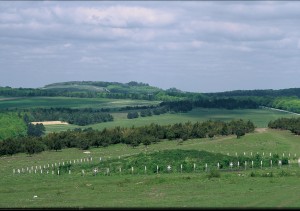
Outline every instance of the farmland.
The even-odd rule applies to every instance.
[[[21,153],[10,155],[4,155],[0,157],[0,207],[5,208],[122,208],[180,207],[196,208],[215,207],[253,207],[257,208],[272,207],[299,207],[299,188],[300,168],[297,161],[300,156],[300,144],[299,137],[286,130],[278,130],[267,128],[269,122],[282,117],[299,117],[295,114],[265,108],[251,109],[240,109],[241,102],[245,105],[251,101],[242,101],[228,99],[215,102],[211,108],[196,106],[186,112],[174,111],[169,108],[168,112],[162,114],[128,119],[127,115],[129,111],[141,112],[141,110],[126,107],[159,105],[160,101],[103,98],[97,97],[86,98],[78,97],[49,96],[27,97],[32,90],[27,90],[26,96],[17,95],[13,97],[6,96],[0,97],[2,132],[6,137],[14,136],[13,132],[18,131],[16,135],[26,135],[26,128],[21,118],[22,109],[39,108],[64,108],[81,109],[85,108],[102,109],[108,109],[114,121],[91,124],[80,126],[72,124],[60,125],[45,125],[46,131],[45,138],[49,133],[64,131],[70,129],[91,127],[97,130],[117,127],[138,127],[151,124],[166,125],[189,122],[194,123],[208,120],[229,122],[234,119],[242,119],[252,121],[256,127],[254,133],[247,133],[239,138],[235,135],[216,135],[210,138],[178,139],[169,140],[161,139],[148,145],[141,144],[134,146],[124,142],[117,142],[106,145],[92,145],[84,150],[80,148],[46,149],[38,153],[29,154]],[[22,130],[10,129],[10,134],[6,134],[9,124],[15,127],[20,124]],[[170,95],[170,99],[185,97],[183,93],[178,93],[178,97]],[[290,162],[279,167],[278,160]],[[83,89],[90,91],[96,87],[84,86]],[[108,87],[117,92],[120,87]],[[229,167],[229,161],[234,163],[233,169]],[[172,166],[172,171],[167,171],[167,165]],[[95,167],[100,171],[94,176]],[[178,108],[189,104],[181,104],[177,104]],[[121,97],[126,97],[126,93],[122,93]],[[73,87],[56,87],[68,89]],[[217,163],[222,164],[219,170]],[[254,160],[254,168],[250,163]],[[211,102],[207,99],[202,102]],[[142,87],[139,91],[147,89]],[[25,90],[17,90],[21,93]],[[231,106],[232,109],[224,109]],[[245,161],[249,162],[247,167]],[[135,90],[134,86],[131,91]]]
[[[267,127],[268,122],[276,119],[282,117],[296,117],[296,115],[286,113],[267,109],[237,109],[233,110],[221,109],[216,109],[196,108],[189,112],[185,113],[181,113],[171,114],[169,113],[156,116],[145,117],[141,117],[136,119],[127,119],[127,113],[121,112],[115,112],[111,114],[114,116],[114,121],[80,127],[76,125],[49,125],[45,126],[47,133],[77,128],[84,128],[91,127],[100,130],[106,128],[111,128],[117,126],[126,127],[137,126],[141,126],[153,123],[164,125],[190,121],[193,123],[198,121],[213,120],[228,121],[232,119],[242,119],[251,120],[258,127]]]
[[[138,106],[149,105],[156,105],[160,102],[158,101],[135,100],[123,99],[118,99],[96,98],[81,98],[59,97],[22,97],[18,98],[7,98],[0,103],[0,109],[29,108],[35,108],[40,107],[47,108],[54,107],[77,108],[109,108],[116,109],[127,106],[135,106],[140,105]]]

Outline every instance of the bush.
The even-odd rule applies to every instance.
[[[214,178],[220,178],[221,175],[219,171],[217,170],[213,170],[209,172],[208,177],[209,179]]]

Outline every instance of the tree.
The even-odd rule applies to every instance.
[[[26,153],[30,155],[44,151],[44,146],[41,140],[37,138],[33,137],[29,137],[24,140],[25,141],[24,145]]]
[[[238,139],[239,137],[240,139],[240,137],[245,135],[246,131],[244,128],[240,127],[236,129],[235,133]]]
[[[136,112],[129,112],[127,116],[128,119],[138,118],[139,116],[138,112],[134,111]]]
[[[39,123],[35,125],[31,123],[29,123],[27,129],[27,135],[30,136],[34,136],[39,137],[43,135],[44,135],[45,131],[45,128],[43,124],[41,122],[39,125]]]

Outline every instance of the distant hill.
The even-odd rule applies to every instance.
[[[113,93],[128,93],[133,94],[131,93],[140,94],[154,94],[165,90],[155,87],[151,86],[148,84],[144,83],[140,83],[132,81],[128,83],[111,82],[93,81],[69,81],[71,82],[67,82],[55,83],[44,86],[42,89],[46,89],[72,91],[85,91]]]

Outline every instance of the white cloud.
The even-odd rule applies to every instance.
[[[258,26],[247,24],[237,22],[221,21],[217,21],[205,20],[207,21],[199,20],[194,20],[182,25],[183,30],[187,33],[196,34],[200,36],[203,35],[209,39],[214,38],[209,35],[215,35],[215,38],[220,39],[225,39],[246,40],[260,40],[277,39],[281,38],[285,34],[281,30],[275,27],[263,26]]]
[[[80,7],[68,10],[73,12],[72,15],[77,23],[93,24],[97,25],[115,27],[127,27],[144,26],[148,27],[159,26],[164,26],[169,24],[174,21],[174,16],[170,13],[165,12],[160,10],[140,7],[116,6],[111,7],[103,8],[90,8]]]

